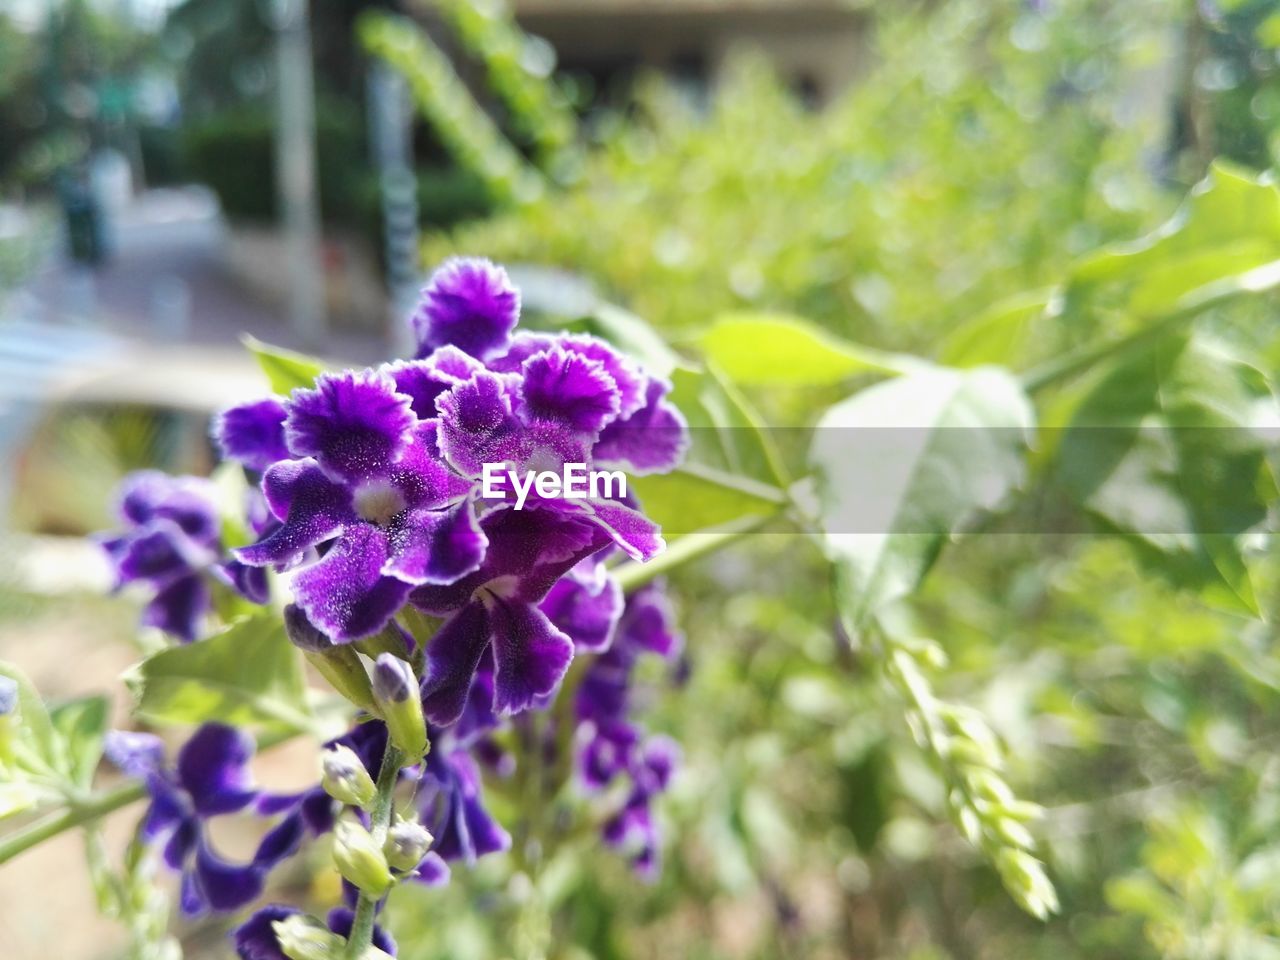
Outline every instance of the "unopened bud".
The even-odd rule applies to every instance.
[[[11,762],[13,754],[13,742],[16,725],[19,700],[19,689],[16,681],[8,677],[0,675],[0,763]]]
[[[350,748],[339,744],[325,751],[322,760],[322,786],[328,794],[343,803],[359,807],[363,807],[371,803],[376,794],[376,785],[361,760]]]
[[[390,866],[397,870],[407,872],[415,869],[422,861],[434,840],[433,836],[420,824],[413,821],[401,820],[390,829],[383,847],[383,851]]]
[[[420,758],[427,750],[427,738],[417,679],[410,665],[404,660],[389,653],[378,655],[373,670],[372,688],[378,711],[386,723],[391,741],[410,758]]]
[[[349,644],[338,644],[313,625],[298,605],[290,604],[284,608],[284,622],[287,636],[292,643],[304,652],[307,659],[338,693],[361,709],[373,711],[373,700],[368,675],[355,649]]]
[[[313,918],[302,914],[295,914],[271,924],[282,953],[292,960],[340,960],[345,950],[346,941]]]
[[[385,855],[368,830],[353,819],[339,820],[335,827],[334,859],[342,876],[362,891],[374,896],[382,896],[394,883]]]

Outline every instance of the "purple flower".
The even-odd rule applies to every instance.
[[[251,782],[248,765],[254,751],[252,740],[241,731],[219,724],[205,724],[183,745],[173,769],[163,766],[163,747],[158,738],[146,734],[113,732],[108,736],[105,753],[125,773],[144,780],[151,800],[140,830],[145,841],[162,845],[164,863],[181,874],[180,905],[184,916],[196,916],[209,911],[231,911],[244,906],[261,894],[266,875],[273,866],[295,851],[302,837],[297,823],[288,818],[265,834],[252,861],[240,865],[225,860],[213,850],[206,835],[206,823],[211,817],[243,811],[261,797]]]
[[[655,582],[641,588],[627,600],[611,647],[591,664],[584,676],[574,704],[579,724],[578,773],[589,790],[601,791],[622,776],[632,782],[625,803],[605,823],[603,831],[605,842],[630,854],[634,866],[643,877],[653,878],[658,870],[659,837],[651,809],[654,798],[666,789],[678,759],[678,747],[665,737],[646,737],[632,718],[632,680],[637,659],[647,653],[670,659],[679,649],[680,641],[672,626],[673,617],[661,583]]]
[[[494,707],[501,715],[519,712],[557,687],[573,656],[573,643],[538,607],[560,577],[575,564],[610,544],[604,533],[595,525],[573,515],[553,511],[498,508],[484,517],[480,524],[489,544],[485,559],[476,571],[450,585],[417,587],[411,602],[430,615],[449,617],[427,648],[428,670],[423,689],[424,712],[435,725],[450,725],[461,715],[483,656],[492,655]]]
[[[581,561],[554,585],[539,606],[555,627],[572,639],[576,653],[597,653],[608,649],[613,640],[615,629],[623,610],[623,594],[616,580],[608,575],[605,566],[597,556]]]
[[[302,910],[289,906],[274,904],[261,908],[232,933],[238,957],[242,960],[289,960],[279,944],[273,924],[302,914]],[[345,938],[350,936],[355,914],[348,908],[340,907],[330,912],[327,919],[328,928],[334,933]],[[380,926],[374,926],[372,945],[392,956],[396,956],[396,944]]]
[[[291,456],[285,442],[284,423],[287,413],[283,404],[276,396],[231,407],[214,417],[211,434],[224,456],[237,461],[250,470],[261,473],[273,463]]]
[[[502,351],[519,319],[520,297],[504,270],[484,258],[453,258],[441,265],[423,290],[419,304],[410,320],[419,345],[419,358],[445,346],[453,346],[480,360]]]
[[[440,458],[434,421],[417,419],[408,396],[397,391],[395,380],[384,372],[368,371],[321,375],[314,390],[296,390],[288,403],[285,430],[290,450],[300,458],[276,462],[264,474],[263,488],[269,507],[281,525],[256,543],[235,552],[245,564],[286,567],[318,551],[321,559],[300,569],[291,580],[295,601],[312,623],[338,642],[376,633],[398,611],[415,585],[452,582],[478,567],[486,545],[467,497],[471,484],[454,474]]]
[[[268,587],[262,572],[249,570],[236,560],[223,558],[219,519],[212,484],[205,479],[187,476],[175,477],[156,471],[138,471],[126,478],[120,487],[118,512],[124,528],[122,532],[97,536],[114,569],[117,590],[131,583],[143,584],[155,592],[143,611],[142,622],[188,642],[195,640],[213,601],[207,576],[211,576],[255,603],[268,600]]]

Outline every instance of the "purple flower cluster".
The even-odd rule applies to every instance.
[[[332,828],[333,804],[324,793],[282,797],[262,793],[253,786],[248,766],[254,751],[253,740],[239,730],[220,724],[205,724],[182,747],[172,768],[164,764],[164,744],[154,735],[114,731],[108,735],[105,752],[108,758],[126,774],[144,780],[151,800],[140,829],[143,840],[160,845],[165,864],[181,874],[180,905],[183,915],[194,918],[208,911],[231,911],[249,904],[261,894],[267,872],[297,850],[308,829],[315,835]],[[236,864],[224,859],[210,846],[207,824],[212,818],[248,810],[264,815],[283,814],[263,838],[250,862]]]
[[[655,582],[641,588],[628,598],[617,622],[613,643],[588,667],[575,699],[579,746],[578,773],[588,788],[598,792],[618,780],[630,781],[624,805],[605,822],[603,834],[607,844],[628,854],[639,874],[650,879],[658,874],[660,842],[652,810],[653,799],[667,789],[679,757],[677,745],[667,737],[647,736],[633,718],[633,683],[636,664],[642,655],[650,654],[671,660],[682,646],[661,584]]]
[[[211,580],[219,582],[255,603],[265,603],[269,595],[265,572],[226,555],[221,540],[221,526],[212,486],[208,480],[190,476],[175,477],[156,471],[139,471],[126,478],[118,493],[118,513],[124,530],[97,537],[112,566],[118,590],[131,583],[143,584],[154,592],[143,612],[142,622],[190,643],[200,635],[201,625],[212,604]]]
[[[313,625],[337,645],[380,632],[407,602],[446,621],[427,652],[429,665],[424,704],[428,718],[441,727],[457,721],[479,670],[491,672],[495,710],[504,715],[524,710],[555,689],[573,656],[574,643],[540,608],[559,580],[580,561],[612,545],[638,560],[648,560],[664,548],[658,529],[633,503],[618,499],[532,499],[525,510],[480,498],[479,480],[486,462],[521,470],[557,470],[567,463],[624,468],[636,473],[670,470],[682,456],[688,439],[680,415],[665,397],[669,387],[600,340],[588,336],[517,333],[520,297],[504,271],[485,260],[463,259],[446,262],[427,285],[412,322],[419,341],[418,359],[320,376],[313,389],[297,389],[285,401],[265,400],[227,410],[214,431],[226,454],[263,473],[262,492],[276,524],[255,543],[234,552],[243,563],[291,571],[294,601]]]
[[[558,471],[569,463],[639,475],[671,470],[689,442],[683,419],[667,397],[669,385],[595,337],[517,332],[521,298],[504,271],[485,260],[461,259],[446,262],[429,282],[411,322],[419,344],[414,359],[362,370],[321,374],[312,387],[230,408],[217,417],[212,434],[226,457],[241,464],[255,483],[247,524],[256,540],[223,556],[217,519],[205,482],[142,473],[127,485],[121,511],[129,530],[103,541],[123,583],[141,579],[158,589],[146,618],[189,641],[210,603],[206,575],[215,575],[252,599],[266,600],[266,569],[283,573],[294,602],[286,611],[289,635],[312,656],[360,663],[345,646],[376,636],[375,645],[402,636],[403,660],[423,664],[420,695],[431,751],[400,776],[413,781],[416,813],[435,841],[411,875],[424,884],[446,883],[450,864],[508,849],[512,839],[484,806],[482,769],[504,776],[515,762],[495,737],[512,714],[549,708],[575,654],[593,655],[572,704],[580,779],[593,791],[626,782],[625,800],[606,822],[603,835],[647,876],[657,870],[659,845],[651,802],[669,784],[677,753],[670,741],[647,735],[634,719],[633,668],[643,653],[671,657],[679,645],[660,586],[649,585],[625,600],[609,564],[624,557],[645,562],[664,548],[660,532],[631,497],[484,497],[480,481],[487,463],[518,471]],[[182,878],[183,912],[236,909],[260,895],[266,871],[295,850],[303,837],[333,830],[341,806],[320,786],[289,796],[257,792],[246,773],[252,743],[231,728],[210,724],[198,730],[169,769],[155,737],[113,734],[109,753],[124,770],[145,780],[152,801],[142,830]],[[251,861],[234,865],[215,854],[206,838],[208,818],[241,810],[273,820]],[[237,951],[248,960],[280,960],[275,924],[294,916],[293,908],[269,905],[236,931]],[[388,748],[388,728],[381,719],[365,718],[340,740],[376,780]],[[414,621],[439,623],[422,650],[405,629],[411,607]],[[331,913],[328,929],[342,937],[351,929],[350,910]],[[390,939],[378,933],[378,948],[394,954]]]

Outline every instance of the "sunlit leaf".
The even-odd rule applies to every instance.
[[[285,395],[298,387],[311,388],[316,378],[326,367],[318,360],[300,353],[269,345],[247,335],[242,339],[246,346],[254,355],[275,393]]]
[[[126,675],[140,717],[157,724],[195,724],[214,721],[235,725],[255,725],[287,731],[307,730],[310,726],[299,654],[286,639],[279,613],[266,611],[236,622],[222,632],[187,645],[166,649],[148,658]]]
[[[835,384],[861,373],[899,373],[910,364],[899,358],[843,340],[800,318],[781,314],[724,314],[697,340],[704,354],[721,369],[730,380],[742,386],[765,385],[814,386]]]
[[[90,787],[101,756],[109,717],[109,700],[104,696],[90,696],[60,704],[51,711],[51,721],[61,740],[60,750],[64,774],[73,785],[82,788]]]
[[[810,457],[818,482],[825,550],[835,566],[837,600],[847,628],[855,635],[886,607],[913,591],[947,539],[981,511],[996,507],[1023,478],[1025,445],[1033,417],[1028,401],[1013,376],[993,367],[964,371],[934,368],[882,383],[854,395],[829,410],[816,429]]]

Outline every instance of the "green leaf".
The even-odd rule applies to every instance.
[[[109,717],[109,700],[104,696],[88,696],[57,705],[51,712],[51,722],[61,738],[62,770],[72,785],[84,789],[90,787],[101,756]]]
[[[1136,242],[1109,247],[1075,264],[1066,291],[1067,309],[1077,308],[1099,296],[1117,300],[1115,305],[1139,316],[1151,316],[1171,309],[1187,292],[1280,259],[1280,188],[1219,161],[1204,180],[1195,187],[1178,213],[1158,230]]]
[[[267,344],[247,334],[243,339],[244,344],[254,354],[274,393],[286,395],[296,388],[309,388],[313,386],[316,377],[325,370],[325,365],[315,358]]]
[[[667,474],[629,477],[629,489],[638,496],[646,514],[661,526],[667,538],[723,525],[748,517],[771,516],[781,511],[788,501],[783,491],[747,478],[719,472],[712,468],[691,464]]]
[[[1028,339],[1032,322],[1044,313],[1052,298],[1053,290],[1037,290],[1002,300],[955,330],[945,341],[939,359],[950,365],[965,368],[990,364],[1011,365],[1019,358]]]
[[[800,318],[783,315],[742,313],[721,315],[699,338],[699,344],[706,357],[720,368],[731,381],[744,386],[768,385],[817,386],[836,384],[862,372],[899,374],[909,365],[909,361],[843,340]]]
[[[182,646],[166,649],[146,659],[126,675],[140,717],[157,724],[197,724],[212,720],[234,725],[255,725],[286,732],[307,731],[311,727],[299,654],[287,640],[279,613],[264,611],[233,623],[219,634]]]
[[[690,429],[690,449],[686,461],[774,485],[785,486],[790,482],[780,453],[771,433],[743,395],[712,366],[702,372],[681,368],[673,371],[671,400],[685,417]]]
[[[44,703],[28,677],[16,665],[0,660],[0,676],[8,677],[17,684],[19,697],[18,710],[18,740],[27,748],[22,759],[35,762],[52,771],[60,770],[59,757],[59,739]]]
[[[881,611],[915,590],[947,539],[979,513],[996,507],[1023,478],[1025,445],[1033,420],[1032,409],[1016,380],[1002,369],[982,368],[966,371],[932,368],[870,387],[830,409],[817,426],[809,456],[817,479],[824,549],[835,566],[837,599],[847,630],[859,634]]]
[[[1105,369],[1080,400],[1061,439],[1056,456],[1056,474],[1066,491],[1107,530],[1123,536],[1147,567],[1177,585],[1202,590],[1209,601],[1237,612],[1258,615],[1258,605],[1242,549],[1241,538],[1265,520],[1269,506],[1277,500],[1277,486],[1262,437],[1254,430],[1260,397],[1276,405],[1262,374],[1218,345],[1199,338],[1170,337],[1157,348],[1114,363]]]

